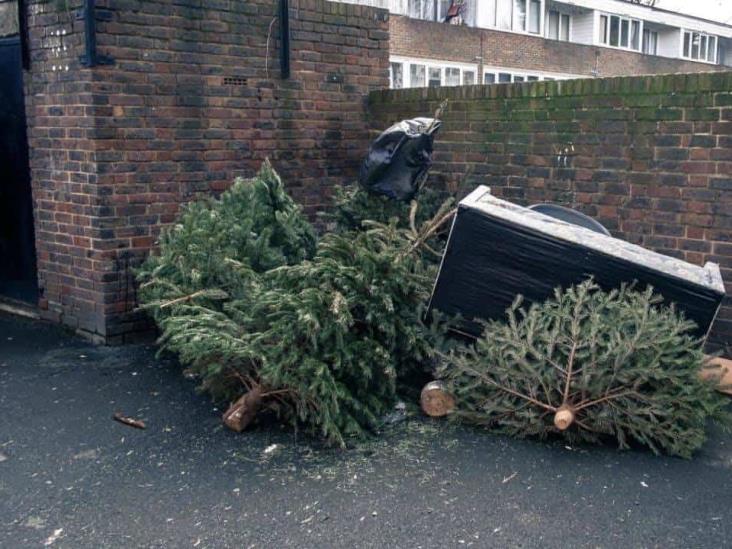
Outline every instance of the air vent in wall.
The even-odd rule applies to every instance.
[[[247,86],[248,82],[246,78],[238,77],[223,77],[223,85],[230,86]]]

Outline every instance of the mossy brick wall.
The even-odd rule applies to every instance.
[[[388,14],[385,10],[318,0],[291,0],[291,78],[280,78],[278,2],[266,0],[97,0],[97,41],[99,54],[111,57],[115,62],[88,69],[78,63],[84,46],[83,21],[74,17],[81,0],[69,0],[71,10],[62,9],[64,3],[30,0],[29,13],[32,62],[26,81],[42,314],[107,343],[120,343],[149,328],[149,320],[137,310],[133,270],[153,248],[161,228],[173,221],[182,203],[224,190],[237,176],[252,176],[266,156],[285,179],[288,189],[310,214],[327,204],[331,187],[354,177],[369,139],[365,100],[369,91],[388,87]]]
[[[497,196],[525,205],[547,201],[573,207],[599,220],[617,237],[696,264],[712,261],[719,264],[728,289],[732,288],[732,73],[706,73],[444,88],[372,91],[369,99],[373,134],[402,118],[430,115],[442,99],[450,100],[444,123],[436,139],[432,177],[439,184],[489,185]],[[732,345],[732,299],[727,297],[710,339],[713,344]]]

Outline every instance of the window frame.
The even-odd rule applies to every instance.
[[[399,12],[413,19],[437,22],[443,22],[447,14],[450,4],[449,0],[404,0],[403,8]],[[474,17],[475,7],[480,0],[464,0],[466,4],[466,16],[462,20],[470,26],[475,26]],[[419,7],[415,6],[415,2],[419,2]]]
[[[596,37],[597,45],[631,52],[642,53],[642,37],[645,26],[645,22],[641,19],[603,12],[598,12]],[[633,29],[636,25],[638,29],[638,48],[633,48]],[[612,44],[613,26],[617,21],[617,45]]]
[[[442,69],[442,79],[441,86],[446,87],[461,86],[463,81],[463,68],[457,67],[450,65],[445,65]],[[452,72],[457,70],[457,84],[448,84],[448,72]]]
[[[680,58],[696,62],[711,64],[715,65],[719,63],[719,36],[699,31],[688,29],[681,29],[680,50]],[[698,36],[698,44],[694,44],[694,35]],[[694,48],[697,48],[697,57],[693,55]],[[713,57],[710,61],[709,52],[713,52]],[[703,53],[702,52],[702,44],[704,44]]]
[[[479,68],[477,64],[458,63],[449,61],[437,61],[432,59],[412,58],[397,56],[389,58],[390,68],[390,89],[393,89],[393,65],[398,64],[402,66],[403,84],[404,89],[419,87],[430,87],[430,72],[439,70],[440,74],[440,87],[447,87],[447,75],[448,69],[458,70],[458,83],[449,86],[458,86],[463,85],[465,72],[472,72],[475,78],[477,78]],[[412,79],[412,67],[424,67],[424,82],[414,86]]]
[[[536,36],[543,36],[546,8],[546,0],[478,0],[478,4],[485,10],[483,24],[489,28],[506,32],[511,32]],[[530,30],[533,28],[532,22],[537,22],[531,14],[538,16],[537,31]],[[519,18],[520,8],[519,3],[523,8],[523,16]]]
[[[389,65],[389,89],[401,89],[405,88],[405,65],[403,62],[395,61],[390,60]],[[397,88],[394,85],[394,66],[397,65],[401,67],[401,86]]]
[[[445,79],[445,67],[434,65],[436,66],[426,66],[426,87],[441,87]],[[438,82],[436,85],[432,85],[435,80]],[[437,73],[437,78],[433,77]]]
[[[651,55],[658,56],[658,47],[659,35],[658,31],[646,27],[643,31],[643,35],[641,41],[641,53],[647,55]],[[652,50],[651,52],[651,48],[646,48],[646,33],[649,37],[648,44],[653,46]]]
[[[543,81],[564,80],[583,77],[576,75],[562,75],[554,73],[532,72],[528,72],[518,69],[499,67],[484,67],[481,81],[483,85],[503,84],[514,83],[529,83],[539,81]],[[493,81],[491,82],[486,82],[486,75],[490,75]],[[501,81],[501,76],[509,76],[508,80]]]
[[[549,9],[545,15],[545,29],[543,37],[547,39],[568,42],[572,42],[573,22],[572,15],[561,10],[555,9]],[[550,36],[550,27],[552,14],[556,14],[557,18],[557,38]],[[562,33],[564,20],[566,23],[566,32],[567,30],[566,38],[564,38]]]

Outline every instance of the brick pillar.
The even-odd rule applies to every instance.
[[[291,79],[280,79],[278,25],[275,19],[277,3],[267,0],[206,3],[165,0],[127,1],[97,0],[97,40],[99,52],[115,62],[86,70],[77,63],[84,44],[81,22],[58,10],[57,2],[31,2],[31,34],[34,59],[28,82],[28,108],[42,299],[43,314],[108,343],[120,343],[149,328],[149,321],[137,310],[133,270],[151,251],[162,227],[173,221],[182,203],[224,190],[237,176],[252,176],[267,156],[310,215],[326,205],[333,186],[353,178],[369,142],[365,95],[372,90],[388,87],[388,12],[374,8],[319,0],[291,0]],[[60,59],[56,56],[57,30],[65,31]]]

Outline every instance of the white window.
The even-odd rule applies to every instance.
[[[535,75],[513,74],[512,78],[512,82],[517,83],[537,81],[540,80],[540,77]]]
[[[621,23],[620,47],[627,48],[629,47],[629,20],[625,19],[622,19]]]
[[[526,27],[527,19],[526,0],[514,0],[513,13],[513,29],[519,31],[524,31]]]
[[[537,34],[541,34],[541,16],[542,6],[540,0],[530,0],[528,8],[529,8],[528,26],[526,30],[530,33]]]
[[[641,49],[641,39],[642,25],[639,20],[630,19],[614,15],[600,15],[599,39],[599,43],[610,46],[638,51]]]
[[[407,8],[406,13],[409,17],[433,21],[445,21],[451,4],[451,0],[407,0]],[[456,3],[456,7],[461,7],[462,19],[465,23],[474,25],[475,15],[475,6],[476,0],[462,0]]]
[[[569,41],[570,35],[570,15],[554,10],[549,10],[546,23],[546,37],[555,40]]]
[[[426,69],[425,65],[415,64],[410,64],[410,87],[425,87],[426,83]]]
[[[717,63],[717,56],[718,42],[717,37],[698,32],[688,31],[684,31],[682,57],[693,60],[713,63]]]
[[[483,74],[483,84],[508,83],[515,83],[543,81],[562,80],[572,78],[577,78],[577,76],[567,75],[549,75],[538,73],[528,74],[516,71],[512,69],[486,68]]]
[[[639,51],[641,46],[640,42],[641,38],[641,26],[640,21],[635,21],[635,20],[631,22],[631,33],[630,46],[632,50]]]
[[[442,85],[442,69],[439,67],[429,67],[428,72],[429,77],[428,80],[428,87],[438,87]]]
[[[399,62],[390,62],[390,89],[400,89],[404,87],[404,67],[403,63]]]
[[[413,59],[397,57],[390,59],[390,80],[392,88],[408,88],[469,85],[476,84],[477,65],[459,64],[430,60]]]
[[[543,0],[480,0],[481,18],[485,25],[504,30],[513,30],[519,32],[525,32],[537,34],[541,34],[541,24]]]
[[[422,19],[434,20],[435,16],[435,0],[408,0],[408,15],[413,18]]]
[[[444,85],[449,86],[459,86],[461,83],[461,72],[459,68],[451,67],[447,67],[445,70],[445,78]]]
[[[644,54],[657,55],[658,51],[658,32],[645,29],[643,32],[643,43],[642,50]]]
[[[496,5],[496,27],[500,29],[512,29],[513,4],[513,0],[497,0]]]
[[[718,41],[716,36],[709,36],[709,45],[707,55],[707,61],[711,63],[718,63],[718,47],[717,45]]]

